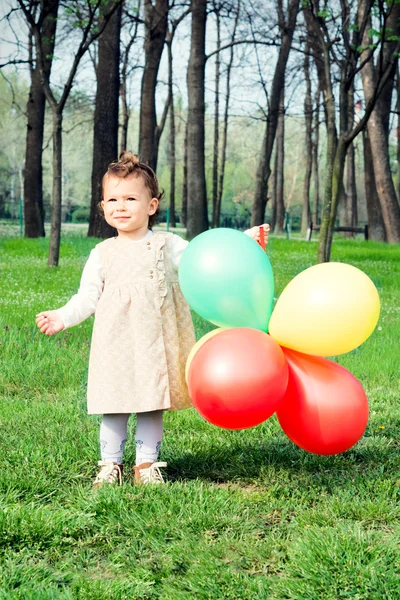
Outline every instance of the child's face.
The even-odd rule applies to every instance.
[[[148,224],[149,216],[156,212],[159,201],[155,198],[151,198],[151,194],[145,184],[143,177],[136,177],[120,178],[109,176],[105,178],[103,186],[103,198],[102,205],[107,223],[118,230],[119,235],[136,239],[146,235],[148,228]]]

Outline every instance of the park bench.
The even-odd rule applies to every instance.
[[[343,232],[360,233],[364,233],[364,239],[368,242],[368,223],[363,227],[345,227],[339,226],[334,228],[334,232]],[[321,226],[319,225],[314,225],[312,221],[310,221],[309,226],[307,230],[306,236],[306,240],[309,241],[311,240],[313,230],[314,231],[319,231]]]

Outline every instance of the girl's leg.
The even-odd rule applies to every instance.
[[[100,428],[100,436],[101,458],[102,462],[114,462],[118,464],[122,464],[122,457],[127,437],[127,426],[130,414],[104,414]]]
[[[147,412],[137,414],[136,443],[136,459],[135,464],[140,465],[144,463],[152,463],[157,461],[158,456],[161,445],[163,433],[163,410]]]

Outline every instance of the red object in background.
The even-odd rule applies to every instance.
[[[368,403],[366,395],[359,381],[348,371],[340,365],[325,358],[307,355],[288,349],[282,348],[289,366],[289,380],[286,393],[277,410],[278,419],[284,431],[295,444],[309,452],[322,455],[330,455],[340,453],[350,449],[362,436],[368,423]]]
[[[244,429],[260,424],[274,413],[286,390],[288,378],[288,368],[282,349],[269,335],[259,330],[247,328],[234,328],[222,332],[206,341],[196,353],[191,363],[188,375],[189,393],[195,407],[204,418],[215,425],[229,429]]]

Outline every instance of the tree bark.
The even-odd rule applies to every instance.
[[[172,35],[170,41],[169,39],[167,44],[168,54],[168,84],[170,104],[169,108],[170,130],[169,158],[170,170],[170,198],[169,207],[170,211],[169,216],[170,227],[176,227],[175,202],[175,191],[176,169],[176,142],[175,113],[173,87],[173,66],[172,43]]]
[[[50,243],[48,259],[48,267],[58,266],[60,249],[61,225],[62,182],[62,110],[53,109],[53,134],[52,138],[53,144],[53,178],[52,201],[51,229],[50,238]]]
[[[312,114],[311,83],[309,65],[309,55],[310,49],[307,43],[304,64],[304,71],[306,83],[306,91],[304,103],[305,127],[305,144],[306,160],[304,177],[303,196],[303,203],[301,225],[301,232],[304,236],[309,226],[310,218],[310,186],[312,170]]]
[[[24,235],[28,238],[45,237],[44,220],[43,191],[42,156],[46,98],[41,82],[40,68],[36,60],[35,67],[31,69],[31,83],[26,110],[27,116],[27,129],[23,193],[24,215]],[[48,77],[50,76],[55,40],[59,0],[44,0],[42,10],[44,16],[41,29],[43,47],[45,56],[44,68]]]
[[[400,201],[400,69],[398,63],[397,68],[397,196]]]
[[[121,5],[113,14],[99,40],[98,57],[98,62],[96,70],[97,86],[94,120],[93,155],[91,189],[91,200],[88,236],[92,237],[107,238],[115,235],[115,229],[109,226],[98,209],[98,205],[102,197],[101,181],[110,163],[118,158],[118,105],[120,85],[119,75],[120,42],[121,20]],[[107,13],[110,9],[111,2],[103,8]]]
[[[144,46],[145,58],[145,63],[142,80],[139,131],[139,153],[141,160],[149,165],[154,171],[157,167],[157,147],[156,134],[157,122],[155,97],[159,67],[167,33],[169,0],[156,0],[154,7],[151,0],[145,0],[144,4],[145,16],[145,42]]]
[[[202,232],[208,229],[208,218],[205,171],[205,128],[205,101],[204,97],[205,87],[204,77],[205,73],[205,41],[207,0],[191,0],[192,12],[191,43],[189,63],[187,76],[188,94],[188,183],[187,238],[191,239]]]
[[[121,131],[120,148],[120,153],[128,149],[128,129],[131,112],[128,103],[127,90],[128,78],[134,67],[129,67],[129,60],[130,52],[137,38],[138,27],[140,21],[139,17],[141,6],[141,0],[137,0],[136,9],[137,13],[137,17],[133,17],[134,23],[134,29],[128,42],[124,49],[122,61],[120,88],[121,109],[122,115]]]
[[[188,125],[186,122],[184,141],[184,154],[183,173],[182,196],[181,221],[182,226],[186,227],[187,221],[187,215],[188,193]]]
[[[126,80],[121,82],[120,89],[121,106],[122,118],[121,128],[120,149],[120,153],[128,149],[128,145],[127,141],[128,135],[128,130],[130,115],[130,110],[128,106],[127,97],[127,84]]]
[[[214,139],[213,152],[212,191],[212,226],[213,228],[217,227],[217,207],[219,192],[218,187],[219,179],[218,175],[219,149],[219,121],[220,71],[220,55],[218,51],[215,56],[215,95],[214,118]],[[217,50],[219,50],[221,46],[220,25],[220,17],[219,10],[215,8],[217,36]]]
[[[370,238],[377,241],[386,241],[386,233],[382,215],[379,199],[376,188],[373,162],[367,128],[363,132],[364,166],[364,184],[367,209],[369,233]]]
[[[355,167],[355,148],[353,143],[351,143],[347,151],[346,174],[345,212],[345,227],[356,227],[358,219],[357,208],[356,170]],[[354,82],[352,82],[349,89],[348,96],[349,100],[348,105],[348,127],[352,129],[354,122]],[[354,237],[354,233],[348,231],[345,236],[350,237]]]
[[[314,186],[314,191],[312,215],[312,220],[314,224],[319,225],[319,207],[320,203],[319,180],[319,117],[320,113],[319,104],[320,91],[319,88],[316,97],[316,103],[314,125],[314,136],[312,150],[312,159],[313,167],[312,167]]]
[[[279,103],[281,90],[284,84],[285,71],[290,50],[299,7],[299,0],[290,0],[288,8],[288,15],[285,23],[281,25],[281,30],[282,40],[276,65],[273,79],[268,110],[267,121],[262,144],[256,178],[256,187],[251,220],[253,226],[260,224],[264,221],[265,211],[268,193],[268,182],[271,172],[270,164],[279,114]]]
[[[276,167],[275,190],[275,201],[274,205],[276,214],[274,226],[274,233],[283,233],[284,231],[285,212],[284,193],[284,144],[285,130],[284,87],[281,89],[280,106],[280,110],[277,127],[275,145],[276,143]]]
[[[383,219],[385,226],[387,241],[390,243],[400,243],[400,209],[391,172],[385,121],[387,117],[382,114],[378,103],[372,112],[367,124],[369,141],[371,146],[371,152],[373,161],[376,187],[382,212]],[[371,101],[374,96],[377,85],[377,73],[372,58],[364,66],[361,72],[365,99],[367,103]],[[366,31],[363,37],[363,45],[368,46],[370,39]],[[400,5],[393,6],[393,13],[398,6],[400,17]],[[388,42],[391,48],[392,55],[394,50],[391,42]]]
[[[218,189],[218,194],[215,212],[215,217],[213,214],[213,226],[219,228],[224,184],[224,178],[226,163],[227,145],[227,141],[229,118],[230,90],[231,88],[231,74],[234,56],[234,46],[232,45],[230,49],[230,58],[227,66],[226,81],[226,92],[224,113],[222,139],[221,158]],[[236,17],[231,39],[232,44],[234,43],[240,14],[241,4],[241,0],[238,0]]]

